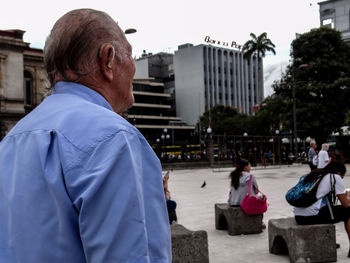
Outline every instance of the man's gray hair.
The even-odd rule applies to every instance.
[[[316,143],[316,141],[315,140],[311,140],[310,143],[310,145],[311,147],[315,145]]]
[[[93,76],[98,67],[97,66],[99,50],[102,45],[109,42],[115,49],[118,62],[121,62],[122,57],[120,50],[122,46],[123,34],[113,19],[107,14],[101,11],[90,9],[78,9],[69,12],[60,18],[53,27],[46,41],[44,51],[44,57],[45,65],[51,87],[54,87],[56,80],[56,75],[60,74],[65,81],[77,81],[80,77],[89,75]],[[71,79],[67,74],[67,70],[77,75],[77,79]]]

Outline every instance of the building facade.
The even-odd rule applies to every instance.
[[[20,30],[0,30],[0,140],[4,137],[9,130],[23,117],[42,101],[45,93],[45,88],[47,81],[43,60],[43,50],[30,48],[29,43],[23,42],[23,37],[24,31]]]
[[[350,42],[350,0],[331,0],[318,3],[320,7],[320,26],[328,26],[342,32],[342,37],[345,42]]]
[[[244,60],[242,51],[208,45],[200,45],[184,44],[179,47],[174,56],[175,90],[177,115],[181,117],[184,121],[191,125],[195,124],[206,109],[210,109],[216,105],[232,106],[242,113],[250,115],[254,115],[254,106],[260,104],[263,99],[263,79],[259,77],[259,70],[262,70],[262,62],[259,63],[256,56],[252,56],[250,60]]]
[[[168,145],[172,145],[180,143],[182,144],[187,142],[191,132],[194,130],[194,126],[190,126],[181,121],[181,118],[174,115],[172,111],[172,107],[170,104],[171,95],[164,92],[164,84],[160,82],[156,82],[151,78],[147,79],[134,79],[133,84],[133,91],[135,102],[125,115],[130,123],[140,130],[140,131],[151,144],[159,143],[163,143]],[[162,139],[162,135],[166,136],[168,137]]]
[[[169,53],[162,52],[155,54],[148,54],[144,51],[143,56],[135,61],[136,67],[135,79],[144,78],[152,78],[152,81],[162,83],[164,84],[164,92],[170,95],[168,102],[171,106],[171,110],[172,114],[176,115],[175,92],[174,72],[173,65],[173,54]]]
[[[133,83],[134,89],[135,104],[128,112],[129,121],[135,124],[135,125],[150,142],[159,141],[165,129],[170,137],[167,143],[172,145],[179,144],[190,143],[195,126],[186,124],[180,117],[176,115],[175,93],[176,93],[174,77],[173,54],[161,52],[156,54],[148,54],[144,53],[141,58],[135,60],[136,68],[135,78]]]

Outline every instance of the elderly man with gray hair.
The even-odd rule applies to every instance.
[[[317,159],[317,154],[315,150],[317,146],[316,142],[315,140],[311,140],[310,143],[310,147],[308,153],[308,163],[311,171],[317,168],[317,164],[316,166],[314,163],[315,156]]]
[[[133,104],[132,84],[135,68],[130,45],[116,22],[106,13],[90,9],[81,9],[68,12],[56,22],[45,44],[44,55],[46,68],[53,92],[35,109],[18,123],[0,143],[0,261],[9,263],[19,262],[24,263],[56,263],[111,262],[166,263],[171,262],[170,229],[162,183],[161,164],[143,135],[119,115]]]

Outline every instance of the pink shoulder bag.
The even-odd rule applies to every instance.
[[[259,197],[258,194],[254,195],[251,195],[252,175],[251,173],[250,175],[249,186],[247,195],[244,198],[241,203],[241,208],[244,212],[245,213],[251,215],[262,214],[267,211],[268,204],[267,201],[266,195],[257,189],[262,195],[262,197]]]

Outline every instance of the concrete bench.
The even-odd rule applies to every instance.
[[[243,212],[240,207],[232,207],[225,203],[220,204],[215,204],[215,225],[216,229],[221,230],[228,230],[229,235],[250,234],[254,234],[261,233],[263,229],[262,226],[262,215],[248,215]]]
[[[313,225],[298,225],[293,217],[290,218],[274,219],[269,220],[268,225],[269,252],[273,254],[289,254],[290,262],[333,262],[337,261],[336,243],[335,226],[331,224]]]
[[[207,236],[207,232],[203,230],[197,231],[191,231],[187,229],[183,226],[179,224],[174,224],[170,226],[171,228],[172,252],[173,263],[209,263],[208,240]]]

